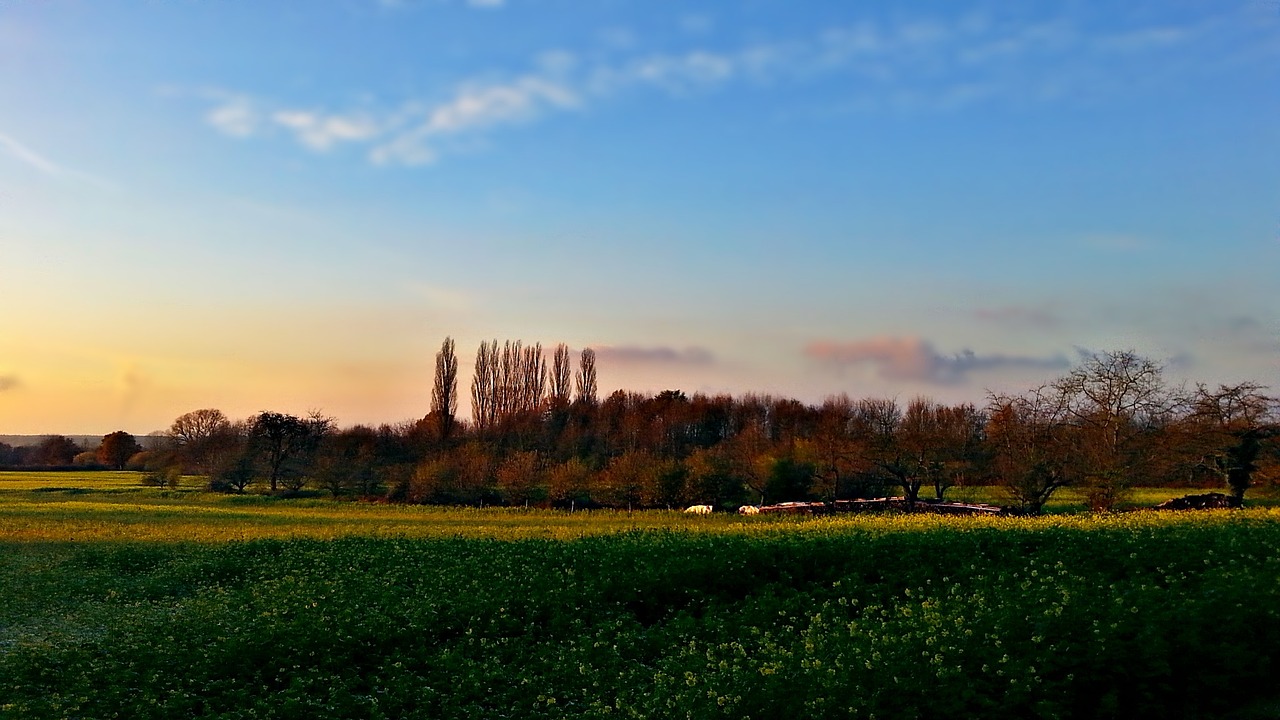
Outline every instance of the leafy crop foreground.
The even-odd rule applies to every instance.
[[[1180,517],[1152,514],[1105,518],[972,522],[905,519],[689,530],[634,531],[569,540],[464,538],[265,539],[231,543],[5,542],[0,559],[0,715],[19,717],[423,718],[564,717],[700,718],[879,717],[1205,717],[1274,711],[1280,671],[1280,524],[1272,511]]]

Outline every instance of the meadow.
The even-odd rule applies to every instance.
[[[62,473],[43,478],[0,475],[0,717],[420,718],[567,717],[694,718],[883,717],[1275,717],[1280,714],[1280,520],[1280,509],[1266,508],[1186,514],[1139,512],[1105,516],[1066,513],[1040,518],[842,517],[821,519],[694,517],[668,512],[578,512],[438,508],[241,496],[142,487],[128,475],[79,477]]]

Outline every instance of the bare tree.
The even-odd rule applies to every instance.
[[[842,485],[857,474],[867,469],[864,436],[856,432],[854,418],[857,407],[847,394],[827,398],[817,410],[816,426],[808,445],[816,470],[816,489],[821,497],[832,500],[841,498]]]
[[[300,490],[305,483],[308,468],[307,461],[321,439],[333,430],[333,420],[313,411],[307,418],[299,418],[293,415],[263,411],[250,420],[250,436],[266,468],[271,491],[275,493],[282,482],[289,490]]]
[[[1276,409],[1276,400],[1263,394],[1264,387],[1249,381],[1232,386],[1221,385],[1214,391],[1203,385],[1198,385],[1193,397],[1191,410],[1185,424],[1187,431],[1180,444],[1190,452],[1197,466],[1211,472],[1230,488],[1234,497],[1240,501],[1252,483],[1264,442],[1275,436],[1274,417]]]
[[[589,405],[595,405],[598,401],[598,393],[596,369],[596,353],[590,348],[584,348],[580,355],[580,368],[576,376],[577,402]]]
[[[496,339],[491,342],[485,341],[481,342],[476,355],[471,391],[473,420],[477,429],[484,430],[492,428],[496,422],[498,409],[497,404],[499,389],[499,367],[498,348]]]
[[[547,381],[547,367],[540,342],[523,349],[520,355],[519,373],[515,387],[516,400],[512,414],[516,416],[526,416],[535,413],[541,409]]]
[[[232,424],[219,409],[205,408],[189,412],[175,419],[167,433],[173,444],[176,458],[186,472],[211,477],[221,467],[227,464],[231,456],[239,452],[239,433],[233,431]]]
[[[559,343],[555,348],[550,376],[549,401],[553,408],[563,408],[569,404],[572,390],[572,372],[569,347],[563,343]]]
[[[196,443],[223,429],[230,424],[228,419],[219,409],[207,408],[189,412],[175,419],[167,434],[179,447]]]
[[[454,429],[458,402],[457,393],[458,363],[456,358],[454,340],[447,336],[435,358],[435,370],[432,394],[432,406],[431,411],[435,419],[436,429],[442,440],[448,440]]]
[[[933,445],[928,451],[929,476],[933,483],[936,500],[943,501],[946,490],[957,484],[963,483],[979,463],[985,422],[985,416],[974,405],[965,403],[953,406],[938,405],[933,409],[932,424]]]
[[[990,395],[986,432],[987,441],[993,455],[994,470],[1009,497],[1016,502],[1025,513],[1038,514],[1047,502],[1059,489],[1077,484],[1080,478],[1079,435],[1071,425],[1064,397],[1047,384],[1020,396]]]
[[[505,341],[499,357],[497,391],[495,401],[495,420],[499,422],[511,417],[514,413],[519,403],[519,386],[521,370],[522,352],[522,341]]]
[[[1081,445],[1090,505],[1095,509],[1112,509],[1150,469],[1158,447],[1154,440],[1159,431],[1170,421],[1182,399],[1165,384],[1162,365],[1131,351],[1111,351],[1092,355],[1078,367],[1052,384],[1050,390],[1060,395],[1060,403],[1084,441]]]

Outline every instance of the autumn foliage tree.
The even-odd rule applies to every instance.
[[[130,458],[143,450],[134,436],[124,431],[117,431],[104,436],[95,454],[99,463],[115,470],[122,470]]]
[[[484,341],[478,346],[471,388],[473,423],[457,422],[457,363],[451,338],[446,338],[437,354],[430,413],[415,423],[337,431],[330,419],[265,412],[236,424],[214,409],[180,416],[169,432],[180,467],[206,471],[212,487],[241,490],[259,479],[273,491],[317,484],[336,495],[383,493],[387,499],[411,502],[638,508],[706,504],[727,510],[744,503],[883,497],[896,485],[912,506],[928,487],[939,501],[953,485],[994,481],[1003,486],[1010,501],[1026,512],[1040,512],[1057,490],[1075,485],[1087,489],[1096,508],[1114,507],[1129,486],[1181,476],[1185,481],[1225,483],[1238,498],[1277,461],[1275,403],[1254,384],[1199,389],[1187,397],[1164,382],[1159,365],[1126,351],[1093,355],[1066,375],[1021,394],[990,396],[986,409],[917,397],[901,407],[894,399],[833,397],[816,406],[775,395],[613,391],[600,401],[594,350],[583,349],[574,374],[570,351],[563,342],[545,355],[539,343]],[[221,450],[209,457],[198,451],[206,443]],[[14,452],[10,456],[42,457],[37,451]]]

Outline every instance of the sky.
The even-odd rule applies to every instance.
[[[771,393],[815,403],[832,394],[981,403],[990,391],[1013,393],[1063,374],[1088,353],[1127,349],[1164,363],[1170,382],[1280,384],[1280,4],[1277,0],[984,2],[604,0],[320,0],[298,3],[229,0],[16,0],[0,4],[0,434],[155,432],[190,410],[214,406],[236,419],[264,410],[325,413],[344,425],[410,421],[428,412],[435,353],[446,336],[457,341],[464,404],[475,348],[487,338],[596,349],[601,392]]]

